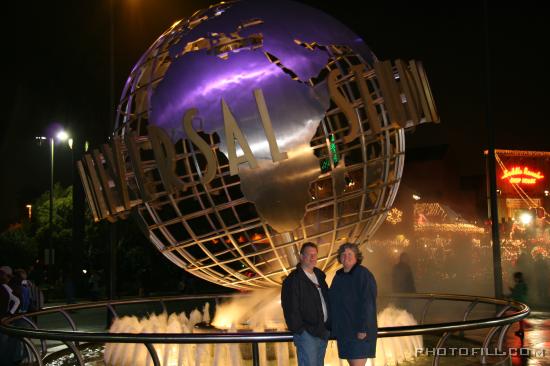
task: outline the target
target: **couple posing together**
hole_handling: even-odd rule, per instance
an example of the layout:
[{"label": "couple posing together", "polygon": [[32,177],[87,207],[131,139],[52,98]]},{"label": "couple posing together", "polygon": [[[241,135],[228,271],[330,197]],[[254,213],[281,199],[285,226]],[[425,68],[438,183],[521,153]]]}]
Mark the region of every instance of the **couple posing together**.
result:
[{"label": "couple posing together", "polygon": [[375,358],[377,334],[376,301],[377,290],[374,277],[368,269],[361,265],[362,255],[357,245],[349,243],[341,245],[338,251],[338,261],[344,266],[337,271],[329,290],[323,271],[316,268],[318,251],[316,244],[307,242],[300,248],[300,263],[296,268],[283,282],[281,299],[285,320],[289,329],[293,334],[299,366],[323,366],[328,339],[331,334],[336,338],[339,358],[347,360],[350,366],[364,366],[368,358]]}]

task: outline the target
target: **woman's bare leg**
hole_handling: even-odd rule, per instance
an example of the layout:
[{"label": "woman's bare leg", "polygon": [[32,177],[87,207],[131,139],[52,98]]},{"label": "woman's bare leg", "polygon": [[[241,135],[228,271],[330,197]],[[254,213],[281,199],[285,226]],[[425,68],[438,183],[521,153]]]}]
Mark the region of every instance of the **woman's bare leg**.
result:
[{"label": "woman's bare leg", "polygon": [[367,359],[349,359],[347,360],[350,366],[365,366]]}]

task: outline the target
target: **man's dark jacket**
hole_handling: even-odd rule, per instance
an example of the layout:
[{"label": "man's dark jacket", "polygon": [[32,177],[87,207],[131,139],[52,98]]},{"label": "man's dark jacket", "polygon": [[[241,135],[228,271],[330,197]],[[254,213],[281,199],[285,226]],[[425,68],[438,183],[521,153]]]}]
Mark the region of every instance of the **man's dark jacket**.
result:
[{"label": "man's dark jacket", "polygon": [[[286,323],[291,332],[300,334],[304,329],[313,336],[325,339],[329,337],[329,332],[327,324],[331,324],[329,318],[325,324],[320,295],[316,286],[306,275],[299,264],[296,269],[284,280],[281,293],[281,302]],[[314,272],[320,285],[327,308],[328,317],[330,315],[328,298],[328,287],[325,280],[325,274],[319,268],[314,268]]]}]

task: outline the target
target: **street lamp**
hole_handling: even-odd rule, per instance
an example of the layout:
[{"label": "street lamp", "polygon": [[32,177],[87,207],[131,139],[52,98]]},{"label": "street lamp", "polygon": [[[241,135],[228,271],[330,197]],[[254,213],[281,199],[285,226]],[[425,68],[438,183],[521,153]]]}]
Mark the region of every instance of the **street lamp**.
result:
[{"label": "street lamp", "polygon": [[[66,131],[61,130],[56,133],[54,138],[53,136],[49,137],[50,147],[50,181],[49,204],[49,221],[48,250],[47,254],[51,254],[51,258],[48,258],[48,262],[54,263],[54,257],[52,237],[53,229],[53,202],[54,194],[53,196],[54,182],[54,156],[55,138],[62,142],[66,141],[71,138]],[[48,138],[44,136],[40,136],[35,138],[40,143]]]},{"label": "street lamp", "polygon": [[32,218],[32,204],[27,204],[26,206],[28,213],[27,211],[29,222]]},{"label": "street lamp", "polygon": [[67,132],[63,130],[62,130],[58,132],[56,136],[59,141],[65,141],[69,139],[69,136]]}]

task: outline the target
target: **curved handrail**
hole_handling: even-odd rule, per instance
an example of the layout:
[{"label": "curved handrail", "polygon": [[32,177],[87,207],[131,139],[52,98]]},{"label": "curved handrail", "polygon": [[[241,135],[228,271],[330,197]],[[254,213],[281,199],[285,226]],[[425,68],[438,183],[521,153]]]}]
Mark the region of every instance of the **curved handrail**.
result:
[{"label": "curved handrail", "polygon": [[[25,316],[38,316],[54,312],[102,307],[164,301],[194,300],[235,297],[235,295],[229,294],[218,296],[207,295],[199,296],[187,296],[163,297],[129,300],[107,301],[51,307],[36,312],[10,316],[0,321],[0,332],[19,337],[65,341],[108,343],[114,342],[119,343],[234,343],[267,342],[292,342],[292,334],[288,332],[224,332],[181,334],[165,333],[149,334],[67,331],[22,328],[11,325],[12,322]],[[447,332],[495,327],[513,323],[522,319],[529,315],[530,310],[527,305],[511,300],[504,300],[478,296],[442,294],[396,294],[388,297],[454,301],[464,301],[507,306],[513,307],[517,310],[511,314],[495,317],[474,320],[392,327],[383,327],[378,329],[378,337],[392,337]]]}]

